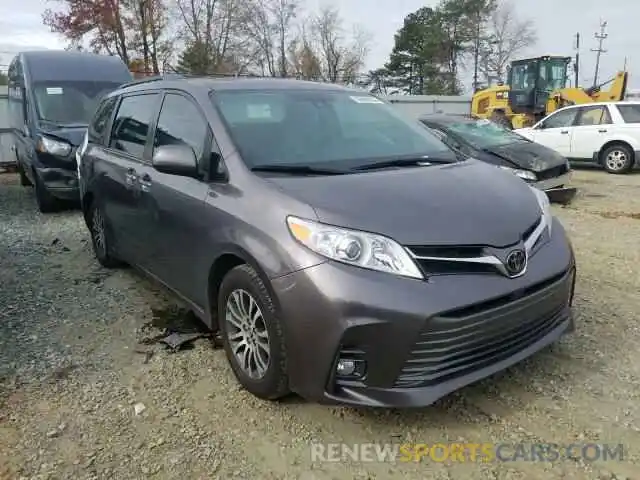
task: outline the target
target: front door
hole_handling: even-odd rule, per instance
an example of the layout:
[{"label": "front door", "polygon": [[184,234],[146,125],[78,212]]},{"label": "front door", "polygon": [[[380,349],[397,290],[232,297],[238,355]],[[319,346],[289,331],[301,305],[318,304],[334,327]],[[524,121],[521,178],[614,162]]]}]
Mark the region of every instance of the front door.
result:
[{"label": "front door", "polygon": [[[148,245],[149,261],[144,267],[150,273],[201,307],[206,308],[206,290],[194,273],[194,266],[210,256],[209,226],[204,221],[205,200],[210,187],[205,181],[194,178],[161,173],[148,164],[144,169],[141,179],[143,201],[146,217],[142,224],[149,228],[149,234],[152,238]],[[208,123],[196,103],[189,97],[180,93],[167,93],[163,101],[153,139],[153,149],[160,146],[175,144],[185,144],[192,148],[203,172],[211,153],[211,135]]]},{"label": "front door", "polygon": [[122,99],[115,116],[107,148],[99,154],[100,158],[101,170],[99,177],[101,196],[104,200],[104,211],[120,256],[131,263],[140,264],[145,255],[146,232],[138,227],[145,213],[141,208],[143,199],[140,181],[145,164],[150,154],[150,126],[157,113],[160,100],[160,93],[129,95]]},{"label": "front door", "polygon": [[594,154],[600,151],[601,147],[605,144],[612,134],[612,121],[610,113],[606,106],[602,105],[598,106],[588,106],[580,107],[573,129],[571,154],[567,157],[590,161],[594,160]]},{"label": "front door", "polygon": [[577,108],[569,108],[554,113],[539,123],[533,130],[533,140],[537,143],[544,145],[552,149],[565,156],[570,157],[571,145],[572,126],[577,114]]}]

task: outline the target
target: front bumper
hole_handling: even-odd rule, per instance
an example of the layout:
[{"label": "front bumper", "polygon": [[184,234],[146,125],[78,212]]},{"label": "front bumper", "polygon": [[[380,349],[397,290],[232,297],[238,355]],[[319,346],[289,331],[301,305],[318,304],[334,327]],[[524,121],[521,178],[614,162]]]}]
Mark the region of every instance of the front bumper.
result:
[{"label": "front bumper", "polygon": [[[328,262],[271,281],[277,301],[282,311],[289,363],[290,389],[307,399],[315,402],[385,407],[413,407],[426,406],[462,387],[511,366],[557,340],[562,334],[573,328],[570,306],[575,279],[573,254],[560,222],[554,221],[554,231],[550,241],[532,257],[526,275],[515,279],[494,275],[445,275],[431,278],[429,282],[413,280]],[[338,358],[348,358],[366,362],[366,372],[362,378],[340,379],[335,374]]]},{"label": "front bumper", "polygon": [[568,204],[575,196],[578,190],[574,187],[567,187],[571,179],[571,174],[568,172],[565,174],[533,183],[531,185],[545,192],[551,202],[555,203]]},{"label": "front bumper", "polygon": [[44,167],[36,167],[37,173],[39,179],[50,194],[57,198],[65,200],[79,200],[79,188],[78,175],[76,169],[72,170],[60,168]]}]

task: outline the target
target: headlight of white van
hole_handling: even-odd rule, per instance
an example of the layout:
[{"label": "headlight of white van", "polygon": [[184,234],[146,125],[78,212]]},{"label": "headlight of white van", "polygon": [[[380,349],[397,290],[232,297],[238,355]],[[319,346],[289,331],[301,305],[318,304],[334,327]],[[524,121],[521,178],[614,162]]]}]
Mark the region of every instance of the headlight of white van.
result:
[{"label": "headlight of white van", "polygon": [[529,170],[516,169],[509,167],[504,166],[500,166],[499,168],[512,173],[526,181],[532,181],[536,182],[537,178],[534,172],[528,171]]},{"label": "headlight of white van", "polygon": [[38,142],[38,150],[41,152],[59,156],[66,156],[70,154],[72,148],[70,144],[66,142],[61,141],[45,136],[41,136]]},{"label": "headlight of white van", "polygon": [[318,254],[333,260],[359,267],[409,277],[420,279],[424,278],[420,270],[404,248],[392,239],[380,235],[332,226],[290,216],[287,220],[287,225],[292,236],[303,245]]}]

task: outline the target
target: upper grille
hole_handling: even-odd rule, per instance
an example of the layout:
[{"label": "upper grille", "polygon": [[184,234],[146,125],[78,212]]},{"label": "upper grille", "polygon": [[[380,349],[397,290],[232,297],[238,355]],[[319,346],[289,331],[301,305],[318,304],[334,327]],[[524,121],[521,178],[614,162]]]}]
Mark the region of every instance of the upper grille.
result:
[{"label": "upper grille", "polygon": [[[497,249],[481,245],[437,246],[411,246],[406,248],[422,270],[425,275],[464,274],[495,274],[501,271],[502,261],[493,254]],[[541,225],[543,221],[542,215],[528,228],[524,231],[521,239],[528,254],[532,252],[542,238],[542,232]],[[505,250],[513,248],[513,245]]]}]

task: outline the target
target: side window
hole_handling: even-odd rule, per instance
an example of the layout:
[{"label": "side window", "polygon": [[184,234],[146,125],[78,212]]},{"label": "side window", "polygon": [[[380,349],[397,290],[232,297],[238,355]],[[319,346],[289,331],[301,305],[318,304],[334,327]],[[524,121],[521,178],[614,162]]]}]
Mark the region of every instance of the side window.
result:
[{"label": "side window", "polygon": [[89,136],[89,140],[94,143],[102,143],[104,138],[107,126],[117,103],[117,97],[112,97],[102,101],[95,114],[88,130]]},{"label": "side window", "polygon": [[154,149],[160,146],[186,144],[192,148],[198,159],[202,158],[209,128],[208,124],[194,103],[181,95],[173,94],[167,94],[163,102],[160,113],[154,138]]},{"label": "side window", "polygon": [[634,104],[630,105],[616,105],[625,123],[640,123],[640,104]]},{"label": "side window", "polygon": [[122,151],[139,158],[143,157],[146,142],[150,124],[156,111],[159,94],[140,94],[142,95],[129,96],[122,99],[118,111],[114,120],[109,145],[113,149]]},{"label": "side window", "polygon": [[611,124],[611,119],[608,110],[605,106],[589,106],[589,107],[580,107],[576,126],[587,126],[607,124]]},{"label": "side window", "polygon": [[547,118],[541,125],[543,129],[568,127],[573,125],[578,109],[574,108],[571,108],[566,110],[560,111]]}]

